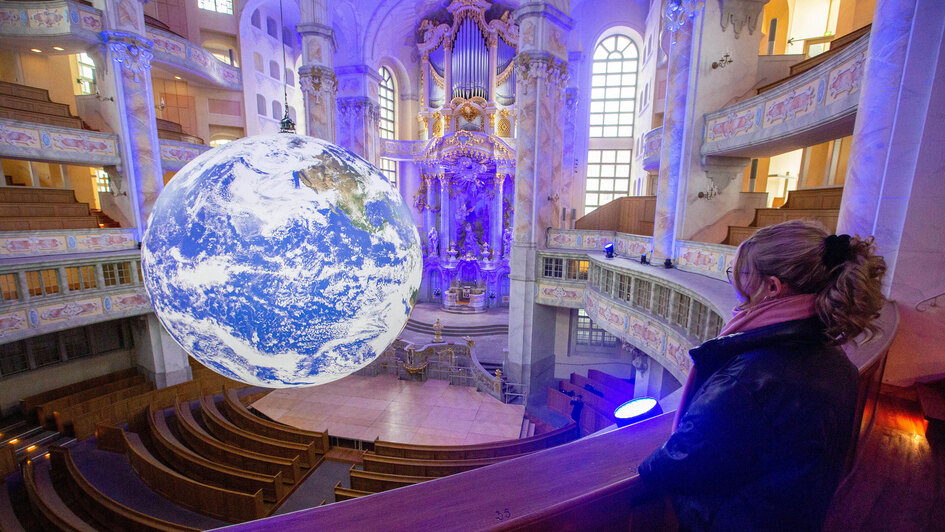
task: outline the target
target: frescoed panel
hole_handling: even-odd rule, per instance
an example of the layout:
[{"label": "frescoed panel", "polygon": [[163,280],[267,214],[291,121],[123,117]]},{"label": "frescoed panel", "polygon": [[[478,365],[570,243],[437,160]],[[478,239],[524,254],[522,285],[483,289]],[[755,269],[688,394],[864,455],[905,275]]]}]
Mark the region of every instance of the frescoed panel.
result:
[{"label": "frescoed panel", "polygon": [[622,233],[618,233],[616,237],[615,246],[615,252],[619,255],[637,259],[640,255],[648,254],[652,243],[650,238],[644,238]]},{"label": "frescoed panel", "polygon": [[4,144],[18,148],[40,148],[41,137],[39,129],[19,126],[10,124],[0,123],[0,144]]},{"label": "frescoed panel", "polygon": [[825,100],[825,104],[829,105],[838,100],[857,93],[861,85],[866,59],[866,50],[829,72]]},{"label": "frescoed panel", "polygon": [[103,309],[101,298],[91,298],[76,301],[62,302],[50,305],[38,307],[35,311],[38,315],[39,326],[57,322],[75,319],[81,319],[94,316],[102,313]]},{"label": "frescoed panel", "polygon": [[46,137],[43,138],[43,144],[61,151],[94,155],[114,156],[118,155],[117,144],[114,140],[107,138],[94,138],[88,135],[80,134],[73,134],[61,132],[53,132],[48,135],[49,139],[47,143]]},{"label": "frescoed panel", "polygon": [[62,235],[42,236],[31,236],[22,237],[0,237],[0,256],[12,255],[13,256],[21,256],[40,255],[61,252],[67,249],[67,241],[66,236]]},{"label": "frescoed panel", "polygon": [[727,139],[751,132],[755,126],[757,110],[754,107],[733,112],[726,116],[715,118],[707,122],[705,140],[707,142],[712,142],[723,139]]},{"label": "frescoed panel", "polygon": [[28,321],[26,311],[21,310],[15,312],[0,314],[0,337],[15,331],[28,328]]},{"label": "frescoed panel", "polygon": [[792,120],[812,112],[817,106],[817,90],[821,80],[815,79],[804,85],[796,88],[788,93],[774,98],[765,102],[763,123],[765,128]]},{"label": "frescoed panel", "polygon": [[19,28],[28,28],[27,12],[17,7],[12,8],[0,8],[0,29],[7,30],[13,30]]},{"label": "frescoed panel", "polygon": [[575,233],[561,230],[553,229],[549,231],[549,247],[565,249],[581,249],[578,243],[579,237]]},{"label": "frescoed panel", "polygon": [[45,231],[41,234],[33,232],[5,232],[0,238],[0,257],[13,257],[38,256],[99,251],[132,250],[138,248],[133,229],[91,229],[56,232],[52,231]]},{"label": "frescoed panel", "polygon": [[569,286],[538,282],[537,287],[537,301],[542,304],[575,308],[583,306],[585,288],[582,286]]},{"label": "frescoed panel", "polygon": [[142,290],[140,291],[109,296],[106,303],[106,310],[112,312],[125,312],[137,310],[149,310],[152,306],[149,298],[145,292]]},{"label": "frescoed panel", "polygon": [[680,246],[677,257],[678,265],[694,268],[711,272],[715,272],[719,271],[723,256],[721,253],[695,247],[685,246]]},{"label": "frescoed panel", "polygon": [[36,9],[26,9],[27,17],[31,28],[47,30],[61,30],[68,31],[69,26],[68,9],[64,4],[62,7],[52,7]]}]

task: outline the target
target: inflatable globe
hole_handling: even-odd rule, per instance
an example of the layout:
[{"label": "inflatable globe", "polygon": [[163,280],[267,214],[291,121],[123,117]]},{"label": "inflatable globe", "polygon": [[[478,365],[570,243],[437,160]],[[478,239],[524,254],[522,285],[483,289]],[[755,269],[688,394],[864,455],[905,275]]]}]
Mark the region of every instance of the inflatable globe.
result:
[{"label": "inflatable globe", "polygon": [[268,387],[286,387],[323,384],[345,376],[367,365],[389,346],[402,329],[415,302],[421,278],[422,262],[418,233],[402,197],[375,167],[345,149],[320,140],[289,133],[245,138],[208,151],[190,162],[169,182],[155,204],[142,244],[142,265],[145,283],[157,317],[177,342],[193,357],[222,375],[250,384]]}]

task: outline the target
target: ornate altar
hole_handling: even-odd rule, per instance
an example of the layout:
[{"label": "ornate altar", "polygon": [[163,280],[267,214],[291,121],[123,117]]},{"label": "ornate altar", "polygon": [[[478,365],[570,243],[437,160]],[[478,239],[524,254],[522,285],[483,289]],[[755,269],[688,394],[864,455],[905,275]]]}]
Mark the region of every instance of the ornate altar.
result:
[{"label": "ornate altar", "polygon": [[514,197],[515,144],[514,65],[519,30],[511,22],[508,10],[494,9],[487,0],[454,0],[446,9],[448,15],[439,15],[444,20],[426,19],[420,24],[418,48],[421,54],[421,97],[419,119],[423,138],[429,140],[415,159],[421,170],[422,180],[414,198],[416,207],[422,212],[425,259],[423,298],[440,301],[447,310],[458,312],[479,312],[508,302],[508,277]]}]

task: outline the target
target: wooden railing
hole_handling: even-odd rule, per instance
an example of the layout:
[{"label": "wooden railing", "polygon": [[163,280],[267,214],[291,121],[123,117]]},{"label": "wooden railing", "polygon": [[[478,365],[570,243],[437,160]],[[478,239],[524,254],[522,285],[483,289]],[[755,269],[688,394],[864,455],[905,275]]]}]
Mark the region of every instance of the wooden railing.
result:
[{"label": "wooden railing", "polygon": [[526,438],[471,445],[445,446],[434,446],[407,444],[375,440],[374,451],[376,455],[404,458],[432,460],[456,460],[486,458],[514,455],[518,455],[545,449],[569,442],[578,437],[576,425],[572,423],[550,432]]},{"label": "wooden railing", "polygon": [[37,510],[35,514],[46,530],[55,530],[75,532],[96,532],[94,528],[77,516],[65,503],[56,491],[47,470],[38,471],[38,469],[48,467],[44,464],[28,461],[23,470],[24,483],[28,497],[33,508]]},{"label": "wooden railing", "polygon": [[619,198],[596,209],[590,213],[576,220],[574,228],[582,230],[605,230],[652,237],[655,218],[656,202],[656,196],[636,196]]}]

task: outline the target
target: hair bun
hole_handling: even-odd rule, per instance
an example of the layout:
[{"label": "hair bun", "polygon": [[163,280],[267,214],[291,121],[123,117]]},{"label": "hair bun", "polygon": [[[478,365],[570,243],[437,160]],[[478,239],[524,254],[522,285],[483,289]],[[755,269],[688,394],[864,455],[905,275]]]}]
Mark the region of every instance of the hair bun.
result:
[{"label": "hair bun", "polygon": [[841,235],[831,235],[825,238],[825,251],[823,259],[823,263],[828,269],[832,269],[836,266],[848,260],[850,254],[851,248],[850,244],[851,240],[851,236],[846,233]]}]

